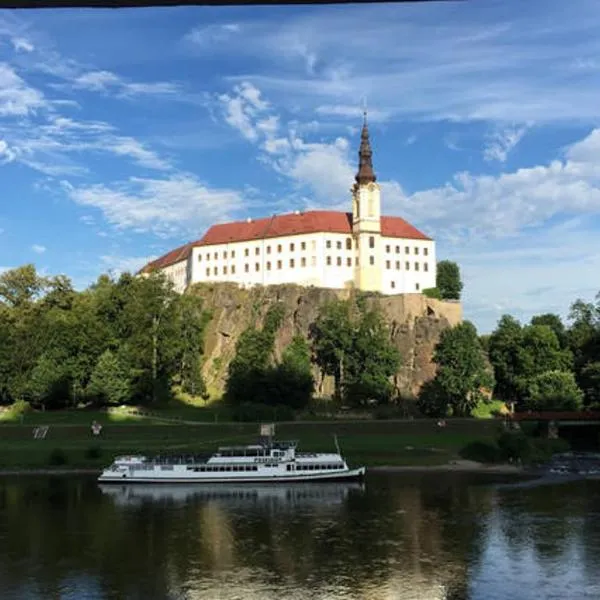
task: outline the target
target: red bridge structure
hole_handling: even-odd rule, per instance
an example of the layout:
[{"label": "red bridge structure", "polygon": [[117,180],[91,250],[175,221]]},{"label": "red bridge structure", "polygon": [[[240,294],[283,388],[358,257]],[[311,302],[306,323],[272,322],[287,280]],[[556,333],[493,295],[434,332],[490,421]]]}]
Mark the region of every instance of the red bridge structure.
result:
[{"label": "red bridge structure", "polygon": [[586,411],[568,411],[516,412],[506,416],[507,422],[520,423],[528,422],[535,423],[551,437],[556,436],[568,440],[573,450],[600,450],[600,411],[584,410]]}]

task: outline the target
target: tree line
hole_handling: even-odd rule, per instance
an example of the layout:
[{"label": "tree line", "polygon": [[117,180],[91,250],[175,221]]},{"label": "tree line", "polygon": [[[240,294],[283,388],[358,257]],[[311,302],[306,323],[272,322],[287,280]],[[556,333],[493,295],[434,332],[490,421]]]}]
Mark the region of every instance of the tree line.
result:
[{"label": "tree line", "polygon": [[206,392],[201,372],[204,332],[211,315],[203,309],[202,300],[196,296],[176,294],[164,277],[157,273],[144,278],[125,273],[116,279],[104,274],[85,291],[77,292],[66,276],[44,277],[37,273],[33,265],[26,265],[0,274],[0,402],[6,404],[23,399],[35,407],[64,408],[92,402],[99,405],[128,403],[157,404],[170,398],[174,384],[191,394],[201,396]]},{"label": "tree line", "polygon": [[[205,332],[211,317],[198,293],[177,294],[159,272],[140,278],[126,273],[117,278],[103,275],[85,291],[76,292],[67,276],[44,277],[30,264],[0,274],[0,403],[8,404],[22,399],[37,407],[62,408],[92,403],[99,405],[128,403],[154,406],[171,398],[176,388],[196,397],[208,397],[202,371]],[[526,325],[505,314],[491,335],[480,336],[469,321],[444,331],[435,349],[436,377],[424,385],[414,404],[425,415],[469,415],[475,406],[493,396],[524,410],[594,408],[600,406],[600,293],[594,302],[574,301],[566,324],[556,314],[537,315]],[[359,293],[349,300],[337,300],[321,306],[307,338],[298,332],[286,348],[275,350],[276,335],[285,317],[285,307],[277,303],[242,333],[236,344],[235,355],[229,365],[224,396],[232,404],[284,405],[290,409],[304,408],[315,394],[315,369],[334,381],[334,399],[343,406],[393,405],[399,400],[393,379],[403,362],[382,315]],[[462,290],[459,268],[445,260],[432,295],[457,300]]]}]

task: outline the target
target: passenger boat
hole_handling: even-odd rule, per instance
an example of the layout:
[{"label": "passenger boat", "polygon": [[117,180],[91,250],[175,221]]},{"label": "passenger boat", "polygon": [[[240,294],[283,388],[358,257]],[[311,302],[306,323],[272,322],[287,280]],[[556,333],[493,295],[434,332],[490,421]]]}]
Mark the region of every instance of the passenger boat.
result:
[{"label": "passenger boat", "polygon": [[274,425],[261,425],[261,437],[258,444],[220,447],[212,456],[162,456],[150,457],[135,455],[117,457],[112,464],[100,474],[98,481],[102,483],[164,483],[242,483],[332,481],[361,479],[365,474],[366,467],[350,468],[342,456],[336,439],[336,453],[309,453],[297,452],[297,441],[273,441]]}]

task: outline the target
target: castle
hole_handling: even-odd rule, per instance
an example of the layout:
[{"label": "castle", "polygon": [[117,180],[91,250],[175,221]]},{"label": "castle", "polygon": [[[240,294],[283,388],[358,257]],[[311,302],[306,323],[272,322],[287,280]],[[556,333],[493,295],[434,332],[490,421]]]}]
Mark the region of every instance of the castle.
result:
[{"label": "castle", "polygon": [[358,171],[352,189],[352,212],[320,211],[295,212],[271,217],[213,225],[200,240],[188,243],[147,264],[140,272],[160,270],[173,282],[176,291],[182,292],[191,284],[202,282],[234,282],[241,286],[289,284],[335,289],[354,288],[362,291],[379,292],[386,295],[416,293],[436,285],[435,241],[400,217],[381,215],[381,192],[374,172],[366,113],[360,142]]}]

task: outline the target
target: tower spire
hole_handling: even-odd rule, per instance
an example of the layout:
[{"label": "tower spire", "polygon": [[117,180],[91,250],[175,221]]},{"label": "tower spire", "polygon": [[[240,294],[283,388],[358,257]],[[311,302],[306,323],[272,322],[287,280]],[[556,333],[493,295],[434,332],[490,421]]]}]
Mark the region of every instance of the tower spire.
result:
[{"label": "tower spire", "polygon": [[363,125],[361,135],[361,140],[359,152],[359,164],[358,171],[355,177],[356,182],[360,185],[375,182],[376,178],[373,167],[372,160],[372,152],[370,144],[367,116],[366,104],[365,102],[363,109]]}]

